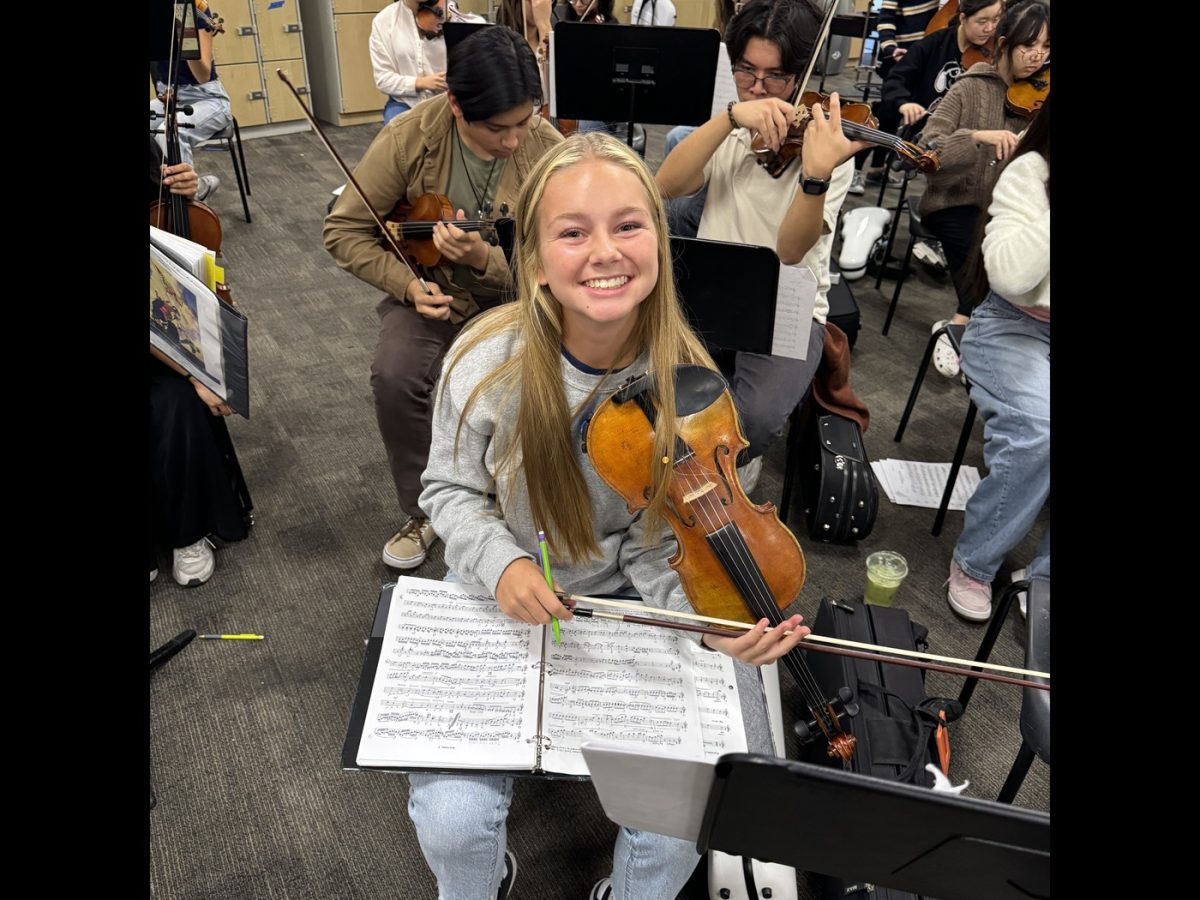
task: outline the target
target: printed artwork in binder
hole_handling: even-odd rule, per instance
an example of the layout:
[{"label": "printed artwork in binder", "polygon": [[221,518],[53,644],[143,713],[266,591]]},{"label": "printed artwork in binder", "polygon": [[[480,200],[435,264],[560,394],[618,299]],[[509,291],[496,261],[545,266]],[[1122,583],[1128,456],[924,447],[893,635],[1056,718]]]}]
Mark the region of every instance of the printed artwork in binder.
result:
[{"label": "printed artwork in binder", "polygon": [[183,284],[175,280],[153,257],[150,262],[150,310],[151,320],[173,344],[188,354],[191,359],[204,370],[209,371],[205,365],[204,342],[199,323],[196,295]]},{"label": "printed artwork in binder", "polygon": [[599,737],[665,755],[712,759],[747,748],[731,659],[704,649],[683,636],[601,619],[577,618],[562,629],[562,644],[553,643],[548,627],[532,627],[505,617],[492,596],[479,587],[402,577],[395,588],[356,760],[359,765],[408,769],[481,769],[519,773],[588,774],[580,746]]}]

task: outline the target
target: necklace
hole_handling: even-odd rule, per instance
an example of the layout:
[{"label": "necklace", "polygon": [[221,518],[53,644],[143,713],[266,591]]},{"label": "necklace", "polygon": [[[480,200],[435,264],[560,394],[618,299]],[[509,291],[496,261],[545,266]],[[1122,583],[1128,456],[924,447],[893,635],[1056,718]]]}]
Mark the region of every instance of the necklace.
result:
[{"label": "necklace", "polygon": [[[482,219],[485,215],[484,207],[490,185],[498,159],[493,157],[491,166],[488,173],[488,177],[481,191],[477,189],[470,172],[470,168],[466,161],[457,125],[454,130],[461,162],[471,190],[477,201],[477,210],[476,217]],[[491,204],[487,204],[489,214]]]}]

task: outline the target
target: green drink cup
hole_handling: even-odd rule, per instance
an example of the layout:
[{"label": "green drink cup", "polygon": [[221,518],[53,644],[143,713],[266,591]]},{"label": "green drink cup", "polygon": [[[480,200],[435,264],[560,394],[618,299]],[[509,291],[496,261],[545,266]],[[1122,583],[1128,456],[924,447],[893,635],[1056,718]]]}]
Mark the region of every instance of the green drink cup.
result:
[{"label": "green drink cup", "polygon": [[893,551],[875,551],[866,559],[867,579],[864,598],[866,603],[883,606],[891,606],[894,595],[908,573],[907,562],[902,555]]}]

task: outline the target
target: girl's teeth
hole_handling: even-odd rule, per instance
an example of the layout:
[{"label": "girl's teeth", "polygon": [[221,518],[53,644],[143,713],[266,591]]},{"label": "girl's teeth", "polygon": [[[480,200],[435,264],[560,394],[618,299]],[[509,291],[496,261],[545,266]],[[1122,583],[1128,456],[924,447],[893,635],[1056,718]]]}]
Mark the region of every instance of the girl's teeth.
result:
[{"label": "girl's teeth", "polygon": [[628,281],[628,277],[622,275],[621,277],[605,279],[595,279],[584,282],[587,286],[598,289],[604,289],[617,287],[622,285]]}]

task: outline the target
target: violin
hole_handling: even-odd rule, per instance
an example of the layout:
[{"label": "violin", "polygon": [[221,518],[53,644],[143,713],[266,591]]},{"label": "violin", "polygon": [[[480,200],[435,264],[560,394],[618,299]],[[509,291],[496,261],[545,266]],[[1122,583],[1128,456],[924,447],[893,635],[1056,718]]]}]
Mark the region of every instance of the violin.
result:
[{"label": "violin", "polygon": [[968,70],[978,62],[994,63],[996,47],[996,36],[993,34],[986,44],[980,46],[970,45],[961,55],[961,66],[964,71]]},{"label": "violin", "polygon": [[924,36],[927,36],[948,27],[955,19],[959,11],[958,4],[958,0],[948,0],[948,2],[938,10],[930,20],[925,29]]},{"label": "violin", "polygon": [[1006,96],[1006,107],[1011,114],[1031,119],[1035,116],[1049,96],[1050,86],[1050,66],[1048,61],[1042,68],[1027,78],[1016,81],[1008,89]]},{"label": "violin", "polygon": [[[433,241],[433,230],[438,221],[450,223],[466,232],[477,231],[489,231],[483,238],[493,245],[496,240],[495,221],[490,219],[468,220],[456,220],[454,207],[448,197],[435,193],[425,193],[410,203],[402,199],[384,219],[385,227],[404,255],[419,266],[427,268],[441,264],[443,258]],[[383,242],[386,249],[392,249],[386,238]],[[508,208],[502,205],[502,215]]]},{"label": "violin", "polygon": [[[700,366],[678,366],[675,371],[677,437],[672,455],[659,458],[655,450],[656,405],[654,375],[644,375],[629,379],[598,407],[587,425],[585,447],[596,473],[624,499],[631,513],[648,507],[655,466],[669,466],[669,497],[665,517],[678,542],[678,551],[668,564],[677,571],[688,599],[699,615],[750,623],[766,618],[775,626],[785,621],[780,611],[796,599],[806,578],[805,557],[794,535],[781,523],[773,504],[752,505],[739,483],[735,469],[738,452],[748,444],[738,425],[735,409],[723,376]],[[839,701],[826,699],[802,655],[794,649],[781,659],[799,686],[812,719],[807,736],[819,731],[827,738],[829,756],[850,760],[856,739],[844,731],[839,717],[853,713],[849,689],[839,692]]]},{"label": "violin", "polygon": [[[890,148],[922,172],[927,173],[940,169],[940,160],[936,151],[923,149],[917,145],[877,129],[878,122],[872,114],[870,105],[857,102],[842,102],[839,107],[843,134],[854,140],[860,140]],[[831,97],[814,91],[804,92],[800,99],[791,126],[778,151],[770,149],[762,135],[757,133],[752,142],[752,149],[758,161],[772,177],[779,178],[795,158],[800,155],[805,131],[812,117],[812,107],[819,105],[828,113]]]},{"label": "violin", "polygon": [[195,8],[201,24],[214,34],[221,34],[225,32],[223,25],[224,19],[218,14],[210,11],[209,3],[205,0],[195,0]]}]

